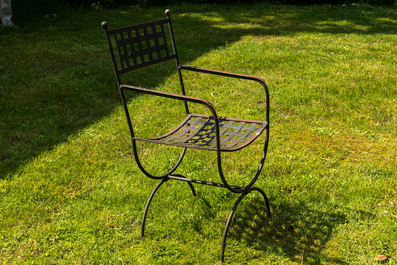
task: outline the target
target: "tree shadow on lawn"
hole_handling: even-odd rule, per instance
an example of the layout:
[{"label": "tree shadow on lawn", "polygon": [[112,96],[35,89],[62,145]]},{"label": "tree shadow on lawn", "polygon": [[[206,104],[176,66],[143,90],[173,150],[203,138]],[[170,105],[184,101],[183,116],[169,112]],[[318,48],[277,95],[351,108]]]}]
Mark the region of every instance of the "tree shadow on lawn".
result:
[{"label": "tree shadow on lawn", "polygon": [[[67,140],[69,136],[94,123],[110,113],[120,105],[113,72],[103,32],[99,25],[103,20],[107,20],[111,28],[163,18],[163,10],[156,8],[140,12],[119,10],[85,13],[83,17],[66,21],[57,21],[39,26],[27,32],[31,39],[26,41],[26,49],[37,46],[44,40],[54,46],[54,51],[50,48],[34,58],[17,56],[19,65],[29,65],[28,69],[15,71],[27,71],[28,75],[23,80],[14,80],[15,73],[10,73],[4,65],[0,67],[0,74],[5,83],[0,92],[0,108],[2,115],[0,129],[0,179],[10,176],[31,159]],[[180,59],[183,64],[196,59],[212,50],[238,41],[244,36],[252,35],[267,38],[305,32],[351,33],[364,34],[383,33],[396,34],[392,18],[396,12],[395,8],[377,12],[378,8],[357,7],[343,11],[341,6],[336,11],[328,6],[296,7],[257,5],[247,7],[211,5],[207,6],[201,11],[198,7],[187,5],[185,9],[183,5],[176,8],[172,17]],[[162,72],[157,69],[153,73],[157,77],[152,79],[148,77],[153,69],[143,69],[140,75],[135,75],[136,84],[149,84],[145,87],[152,88],[164,82],[171,74],[175,73],[175,69]],[[67,34],[72,43],[94,48],[87,50],[87,54],[78,54],[74,57],[67,57],[57,47]],[[12,34],[18,34],[22,37],[26,34],[13,30],[2,30],[0,55],[4,52],[9,54],[18,53],[14,49]],[[70,83],[65,83],[63,78],[57,79],[59,73],[70,75]],[[350,24],[342,27],[335,22],[346,20]],[[62,61],[62,69],[57,68],[57,60]],[[210,19],[222,17],[222,21]],[[254,27],[240,25],[245,23]],[[69,47],[63,48],[70,53]],[[22,44],[16,40],[17,46]],[[83,31],[88,37],[84,38]],[[277,68],[277,63],[272,66]]]},{"label": "tree shadow on lawn", "polygon": [[291,261],[298,262],[303,262],[306,264],[318,264],[325,259],[334,264],[347,264],[339,258],[325,255],[322,251],[329,240],[335,227],[346,222],[346,215],[340,211],[336,210],[332,212],[311,209],[309,203],[300,202],[292,203],[283,203],[279,205],[273,205],[272,210],[272,216],[269,218],[266,213],[263,199],[258,196],[246,203],[242,203],[237,209],[230,228],[228,237],[242,242],[255,249],[269,253],[275,253],[281,256],[288,257]]}]

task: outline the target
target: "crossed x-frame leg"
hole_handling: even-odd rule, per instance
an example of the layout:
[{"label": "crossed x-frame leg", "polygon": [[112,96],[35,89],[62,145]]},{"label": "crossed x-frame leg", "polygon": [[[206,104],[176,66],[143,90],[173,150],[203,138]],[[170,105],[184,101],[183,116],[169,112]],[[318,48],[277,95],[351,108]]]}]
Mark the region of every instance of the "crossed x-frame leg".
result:
[{"label": "crossed x-frame leg", "polygon": [[[224,187],[224,185],[222,184],[202,181],[198,180],[190,179],[178,174],[170,175],[163,178],[160,181],[155,187],[151,193],[146,204],[145,209],[143,215],[141,227],[141,240],[144,236],[144,233],[146,220],[148,211],[151,203],[156,193],[161,186],[166,182],[171,179],[186,181],[189,185],[195,198],[197,195],[192,183],[195,183],[220,187]],[[248,194],[253,191],[257,191],[262,194],[265,201],[268,217],[270,217],[270,209],[269,202],[267,196],[263,190],[257,187],[244,188],[238,187],[233,186],[233,188],[238,189],[244,189],[244,190],[239,197],[235,203],[232,209],[226,222],[222,240],[222,244],[220,258],[220,263],[224,263],[224,257],[226,246],[226,241],[229,227],[230,227],[233,216],[238,206],[243,199]]]}]

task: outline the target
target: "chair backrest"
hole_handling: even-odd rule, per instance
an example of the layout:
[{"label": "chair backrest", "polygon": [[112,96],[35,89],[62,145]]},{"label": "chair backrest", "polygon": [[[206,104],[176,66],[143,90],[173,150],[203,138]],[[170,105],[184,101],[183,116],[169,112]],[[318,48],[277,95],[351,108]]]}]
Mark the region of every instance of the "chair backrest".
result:
[{"label": "chair backrest", "polygon": [[[115,29],[108,30],[108,25],[106,21],[101,24],[105,31],[117,79],[120,84],[119,76],[134,70],[154,64],[172,59],[176,59],[178,64],[177,52],[175,46],[171,22],[168,9],[166,12],[168,18],[160,20],[134,25]],[[170,32],[167,39],[166,28],[168,28]]]}]

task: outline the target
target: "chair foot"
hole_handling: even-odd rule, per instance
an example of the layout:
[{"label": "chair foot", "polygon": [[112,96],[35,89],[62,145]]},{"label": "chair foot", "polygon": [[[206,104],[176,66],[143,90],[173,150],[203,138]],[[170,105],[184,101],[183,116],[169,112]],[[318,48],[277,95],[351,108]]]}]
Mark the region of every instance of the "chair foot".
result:
[{"label": "chair foot", "polygon": [[235,203],[230,213],[225,226],[222,242],[222,245],[220,259],[220,263],[223,264],[224,262],[224,255],[226,246],[226,242],[228,230],[235,211],[237,207],[244,197],[248,194],[253,190],[255,190],[261,193],[265,200],[268,217],[271,217],[270,212],[269,202],[267,197],[265,193],[262,189],[255,187],[254,187],[250,189],[241,194],[240,196]]}]

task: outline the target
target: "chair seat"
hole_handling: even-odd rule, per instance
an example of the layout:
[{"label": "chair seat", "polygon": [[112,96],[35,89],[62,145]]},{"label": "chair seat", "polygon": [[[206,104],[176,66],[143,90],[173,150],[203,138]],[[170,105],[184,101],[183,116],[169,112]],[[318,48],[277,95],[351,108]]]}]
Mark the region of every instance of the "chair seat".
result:
[{"label": "chair seat", "polygon": [[[168,133],[160,137],[148,139],[138,138],[134,138],[138,140],[161,144],[184,147],[191,148],[216,151],[216,143],[215,124],[212,116],[195,114],[188,114],[186,117],[178,126]],[[248,145],[258,137],[269,123],[262,121],[237,119],[233,118],[219,117],[220,143],[220,147],[221,151],[236,151]]]}]

